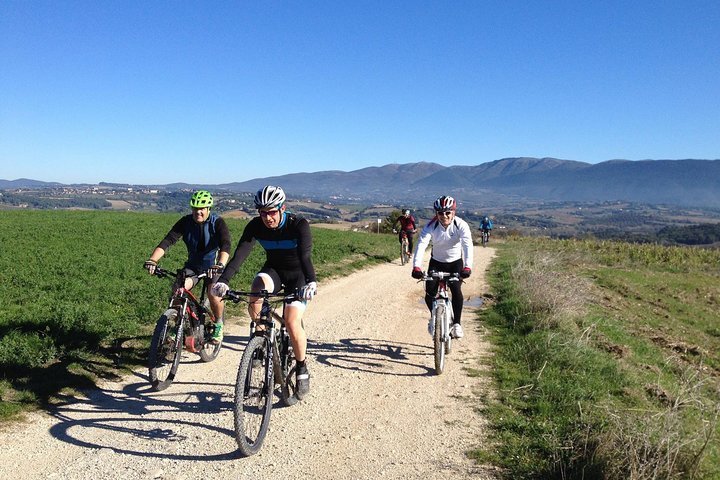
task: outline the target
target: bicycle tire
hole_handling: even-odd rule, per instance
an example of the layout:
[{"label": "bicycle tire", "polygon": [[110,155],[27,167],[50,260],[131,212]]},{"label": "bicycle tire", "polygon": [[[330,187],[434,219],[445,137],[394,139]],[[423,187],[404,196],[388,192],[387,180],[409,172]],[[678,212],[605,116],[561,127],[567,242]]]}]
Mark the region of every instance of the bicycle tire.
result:
[{"label": "bicycle tire", "polygon": [[206,319],[204,327],[204,333],[203,346],[199,353],[200,357],[203,362],[210,362],[216,359],[220,352],[222,345],[222,341],[216,344],[211,342],[212,334],[214,326],[213,322]]},{"label": "bicycle tire", "polygon": [[280,396],[282,405],[287,406],[295,405],[298,401],[298,399],[295,393],[297,388],[296,379],[296,362],[293,350],[288,337],[282,343],[288,342],[287,346],[280,344],[281,351],[286,347],[287,349],[283,359],[281,359],[282,367],[282,372],[284,380],[284,385],[281,389],[281,394]]},{"label": "bicycle tire", "polygon": [[449,355],[452,350],[452,342],[453,338],[451,334],[450,335],[450,330],[452,326],[453,320],[453,311],[451,307],[446,304],[445,312],[447,316],[446,319],[446,332],[445,351],[445,355]]},{"label": "bicycle tire", "polygon": [[149,379],[153,390],[158,391],[166,389],[173,381],[176,375],[182,353],[182,332],[176,330],[174,338],[168,334],[169,330],[180,324],[177,321],[178,311],[175,309],[167,309],[157,321],[151,342],[148,361],[149,375]]},{"label": "bicycle tire", "polygon": [[[245,456],[253,455],[259,451],[268,431],[274,393],[273,370],[271,356],[267,354],[270,347],[268,339],[262,336],[252,338],[246,347],[242,356],[235,385],[234,415],[235,437],[241,453]],[[254,362],[259,355],[259,362]]]},{"label": "bicycle tire", "polygon": [[434,356],[435,370],[438,375],[443,373],[445,362],[445,343],[443,340],[443,331],[444,329],[443,324],[445,313],[445,304],[441,302],[437,302],[433,310],[434,332],[433,338],[434,342]]},{"label": "bicycle tire", "polygon": [[406,265],[404,264],[408,263],[409,259],[406,253],[408,244],[407,240],[403,240],[400,244],[401,251],[400,255],[401,261],[401,265]]}]

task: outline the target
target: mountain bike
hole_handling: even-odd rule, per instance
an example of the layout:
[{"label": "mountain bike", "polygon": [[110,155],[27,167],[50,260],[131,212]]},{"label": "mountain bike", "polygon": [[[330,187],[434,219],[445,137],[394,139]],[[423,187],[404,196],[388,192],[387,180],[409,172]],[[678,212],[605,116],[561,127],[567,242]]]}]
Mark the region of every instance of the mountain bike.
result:
[{"label": "mountain bike", "polygon": [[401,231],[400,235],[401,237],[401,241],[400,246],[401,250],[400,255],[401,261],[401,265],[404,265],[410,261],[409,245],[409,241],[407,233],[405,231]]},{"label": "mountain bike", "polygon": [[[184,287],[185,277],[183,268],[176,273],[157,267],[154,273],[158,278],[175,277],[175,288],[171,296],[168,309],[161,315],[156,324],[150,346],[148,359],[149,377],[153,390],[158,391],[166,389],[173,381],[176,375],[183,349],[199,355],[202,361],[209,362],[217,358],[221,348],[222,342],[215,344],[211,342],[215,327],[215,318],[205,297],[205,284],[199,299]],[[197,276],[199,280],[207,277],[206,272]]]},{"label": "mountain bike", "polygon": [[235,385],[234,415],[235,437],[240,450],[245,457],[259,452],[268,431],[274,395],[276,390],[283,406],[291,406],[297,403],[295,371],[296,363],[290,339],[281,315],[275,311],[279,303],[296,300],[298,296],[271,293],[265,290],[258,292],[249,292],[228,290],[224,298],[236,303],[254,298],[262,298],[262,305],[258,319],[250,322],[251,337],[242,355]]},{"label": "mountain bike", "polygon": [[437,272],[428,272],[428,274],[423,276],[422,281],[438,281],[438,291],[433,301],[431,313],[431,320],[434,326],[433,338],[435,371],[439,375],[443,372],[445,364],[445,356],[451,353],[452,345],[452,338],[450,331],[454,316],[449,294],[447,286],[447,282],[461,281],[457,273]]},{"label": "mountain bike", "polygon": [[486,245],[489,241],[489,237],[490,235],[489,230],[485,229],[484,228],[481,232],[481,242],[483,247],[487,246]]}]

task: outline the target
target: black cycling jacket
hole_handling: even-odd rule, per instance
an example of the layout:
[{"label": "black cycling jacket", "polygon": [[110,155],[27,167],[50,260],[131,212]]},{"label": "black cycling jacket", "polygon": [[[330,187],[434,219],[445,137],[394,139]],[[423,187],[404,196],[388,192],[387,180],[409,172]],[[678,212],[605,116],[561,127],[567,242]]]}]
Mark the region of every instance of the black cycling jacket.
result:
[{"label": "black cycling jacket", "polygon": [[278,271],[295,271],[300,270],[303,274],[306,282],[316,282],[316,276],[311,259],[312,239],[309,224],[306,219],[284,212],[282,221],[277,229],[271,229],[265,226],[260,217],[253,218],[245,228],[232,258],[218,281],[227,284],[251,252],[253,246],[256,241],[265,249],[267,258],[264,266],[272,268]]},{"label": "black cycling jacket", "polygon": [[231,247],[231,239],[228,227],[224,220],[217,215],[211,214],[206,221],[201,224],[196,223],[191,214],[180,218],[157,246],[166,251],[181,238],[187,246],[188,256],[185,267],[197,271],[207,270],[215,264],[218,251],[229,252]]}]

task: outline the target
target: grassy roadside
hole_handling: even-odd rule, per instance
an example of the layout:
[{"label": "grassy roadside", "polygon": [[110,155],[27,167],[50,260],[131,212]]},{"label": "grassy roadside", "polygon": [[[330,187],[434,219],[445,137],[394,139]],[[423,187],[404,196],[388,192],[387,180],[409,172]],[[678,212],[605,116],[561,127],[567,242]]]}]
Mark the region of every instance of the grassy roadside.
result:
[{"label": "grassy roadside", "polygon": [[565,241],[521,239],[495,245],[499,254],[492,266],[490,280],[497,302],[481,314],[481,321],[490,331],[495,350],[493,362],[498,397],[483,408],[493,427],[493,446],[470,453],[476,460],[502,466],[508,478],[580,479],[720,478],[720,272],[720,251],[627,244],[621,242]]},{"label": "grassy roadside", "polygon": [[[90,388],[101,378],[113,378],[145,365],[147,350],[155,321],[166,305],[170,283],[147,275],[141,267],[145,259],[178,218],[179,214],[85,211],[0,211],[0,317],[0,422],[15,419],[25,411],[42,408],[64,392]],[[370,264],[392,261],[396,254],[396,238],[392,235],[378,235],[313,228],[313,258],[322,292],[322,282],[334,276],[342,276]],[[239,288],[248,286],[265,258],[261,248],[257,246],[230,285]],[[162,266],[169,269],[180,269],[186,257],[185,245],[180,242],[171,249],[162,261]],[[232,236],[234,248],[246,223],[241,220],[227,219]],[[228,305],[227,315],[239,314],[242,305]]]}]

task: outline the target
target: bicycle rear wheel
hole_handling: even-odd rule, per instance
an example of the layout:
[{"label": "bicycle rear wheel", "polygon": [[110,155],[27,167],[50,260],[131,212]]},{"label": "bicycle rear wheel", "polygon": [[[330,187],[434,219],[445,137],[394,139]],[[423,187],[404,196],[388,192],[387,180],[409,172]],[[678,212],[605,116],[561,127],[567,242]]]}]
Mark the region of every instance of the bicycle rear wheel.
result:
[{"label": "bicycle rear wheel", "polygon": [[203,362],[210,362],[217,358],[220,352],[222,345],[222,341],[216,344],[212,343],[212,335],[214,331],[215,324],[206,318],[204,328],[204,333],[203,346],[199,353],[200,357]]},{"label": "bicycle rear wheel", "polygon": [[177,330],[172,331],[178,324],[178,312],[174,309],[167,309],[158,320],[153,335],[150,347],[148,362],[149,372],[149,379],[154,391],[159,391],[166,389],[173,381],[177,371],[182,353],[182,332]]},{"label": "bicycle rear wheel", "polygon": [[259,452],[268,430],[272,406],[274,386],[273,377],[273,367],[268,353],[270,346],[269,342],[264,336],[258,336],[251,339],[244,351],[239,368],[235,388],[234,415],[235,437],[242,455],[249,456]]},{"label": "bicycle rear wheel", "polygon": [[445,343],[443,337],[444,329],[443,324],[446,313],[445,311],[446,305],[441,302],[437,302],[433,310],[434,334],[433,338],[434,340],[434,350],[435,372],[439,375],[443,372],[445,363]]},{"label": "bicycle rear wheel", "polygon": [[281,360],[282,372],[284,380],[284,385],[281,390],[281,401],[284,406],[290,406],[294,405],[299,401],[295,394],[297,386],[296,383],[296,362],[293,350],[288,337],[285,337],[283,341],[280,345],[281,354],[283,357]]}]

